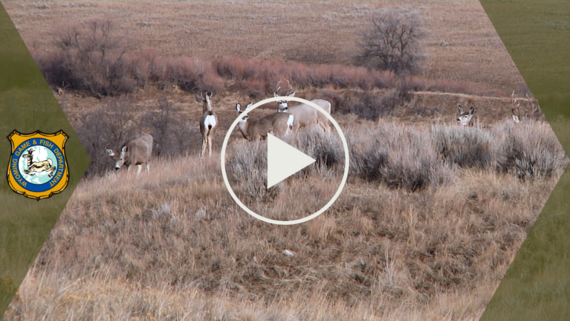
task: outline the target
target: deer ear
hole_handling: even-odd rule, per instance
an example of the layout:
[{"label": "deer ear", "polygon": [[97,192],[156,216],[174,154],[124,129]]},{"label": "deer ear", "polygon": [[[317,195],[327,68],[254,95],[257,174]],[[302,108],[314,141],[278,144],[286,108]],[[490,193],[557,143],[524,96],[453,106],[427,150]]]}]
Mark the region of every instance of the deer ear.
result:
[{"label": "deer ear", "polygon": [[458,109],[460,113],[463,113],[464,112],[461,106],[461,105],[458,104]]},{"label": "deer ear", "polygon": [[115,155],[113,151],[114,150],[112,150],[108,148],[107,147],[106,151],[109,156],[113,157]]},{"label": "deer ear", "polygon": [[274,92],[274,97],[279,97],[277,94],[277,93]]},{"label": "deer ear", "polygon": [[128,150],[128,148],[129,147],[125,146],[121,149],[121,158],[123,158],[125,154]]},{"label": "deer ear", "polygon": [[289,93],[288,97],[291,97],[295,96],[295,92],[294,92],[290,94]]},{"label": "deer ear", "polygon": [[246,107],[246,109],[252,106],[253,104],[253,102],[250,102]]},{"label": "deer ear", "polygon": [[472,107],[470,107],[469,112],[470,115],[473,115],[474,111],[474,108]]},{"label": "deer ear", "polygon": [[239,113],[241,106],[238,102],[236,105],[236,109]]}]

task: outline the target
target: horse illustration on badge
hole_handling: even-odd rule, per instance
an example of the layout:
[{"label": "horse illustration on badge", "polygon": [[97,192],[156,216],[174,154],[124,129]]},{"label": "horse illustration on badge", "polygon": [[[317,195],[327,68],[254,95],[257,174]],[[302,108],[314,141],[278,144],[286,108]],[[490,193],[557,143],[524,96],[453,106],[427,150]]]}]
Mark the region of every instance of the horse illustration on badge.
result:
[{"label": "horse illustration on badge", "polygon": [[67,187],[69,180],[69,171],[65,154],[65,144],[69,136],[61,130],[52,134],[48,134],[38,131],[28,134],[23,134],[15,130],[7,137],[11,144],[11,152],[7,174],[7,178],[9,185],[14,192],[29,198],[38,200],[48,198],[63,191]]}]

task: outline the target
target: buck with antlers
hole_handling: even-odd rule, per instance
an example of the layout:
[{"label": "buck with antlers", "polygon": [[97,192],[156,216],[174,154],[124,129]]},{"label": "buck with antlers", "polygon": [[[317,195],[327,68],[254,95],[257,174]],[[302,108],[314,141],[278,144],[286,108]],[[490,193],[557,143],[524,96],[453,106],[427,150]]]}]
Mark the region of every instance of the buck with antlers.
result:
[{"label": "buck with antlers", "polygon": [[473,124],[473,120],[474,108],[472,107],[471,106],[468,112],[464,111],[460,104],[459,106],[458,104],[459,115],[457,118],[457,122],[463,126],[472,126]]},{"label": "buck with antlers", "polygon": [[[274,113],[276,114],[271,114],[259,119],[254,120],[249,118],[247,114],[243,116],[238,123],[238,127],[245,139],[252,141],[257,141],[262,139],[266,139],[269,133],[281,138],[287,135],[295,130],[294,123],[294,115],[287,113]],[[243,112],[239,103],[236,104],[236,109],[238,116]],[[253,103],[247,105],[246,109],[250,107]]]},{"label": "buck with antlers", "polygon": [[200,120],[200,130],[202,137],[202,147],[201,156],[204,156],[205,151],[207,146],[209,150],[208,156],[211,156],[212,152],[212,142],[213,138],[218,122],[217,116],[212,109],[211,102],[212,93],[206,93],[205,97],[202,93],[198,96],[196,96],[197,101],[203,103],[203,114]]},{"label": "buck with antlers", "polygon": [[526,96],[530,111],[530,115],[529,116],[530,118],[535,120],[536,121],[545,121],[546,119],[538,104],[538,101],[533,97],[531,98],[527,93]]},{"label": "buck with antlers", "polygon": [[545,119],[544,115],[541,110],[536,99],[533,97],[531,98],[527,93],[525,98],[516,98],[514,90],[511,95],[511,102],[512,118],[515,123],[519,123],[523,120],[520,109],[521,107],[519,101],[526,101],[528,106],[528,112],[524,113],[524,119],[532,119],[536,121],[544,121]]},{"label": "buck with antlers", "polygon": [[[288,106],[288,100],[277,101],[277,109],[279,113],[286,112],[295,116],[295,128],[308,127],[318,123],[328,133],[330,129],[327,116],[317,110],[308,104],[303,104],[292,106]],[[325,100],[319,99],[315,99],[310,101],[316,104],[330,114],[331,112],[331,103]],[[296,94],[288,80],[288,82],[289,89],[287,95],[285,96],[292,97]],[[280,90],[279,82],[276,91],[274,93],[274,97],[280,97],[276,92]]]},{"label": "buck with antlers", "polygon": [[513,91],[511,95],[511,104],[512,118],[515,123],[519,123],[521,119],[520,114],[520,102],[517,102],[517,100],[519,99],[515,98],[515,91]]},{"label": "buck with antlers", "polygon": [[140,173],[143,164],[146,165],[147,173],[149,170],[149,165],[148,163],[151,157],[153,144],[153,138],[151,135],[143,133],[127,140],[122,145],[120,154],[117,155],[114,150],[107,148],[106,150],[108,155],[115,160],[115,170],[119,170],[123,165],[127,166],[127,171],[130,171],[130,165],[137,165],[138,169],[137,174]]}]

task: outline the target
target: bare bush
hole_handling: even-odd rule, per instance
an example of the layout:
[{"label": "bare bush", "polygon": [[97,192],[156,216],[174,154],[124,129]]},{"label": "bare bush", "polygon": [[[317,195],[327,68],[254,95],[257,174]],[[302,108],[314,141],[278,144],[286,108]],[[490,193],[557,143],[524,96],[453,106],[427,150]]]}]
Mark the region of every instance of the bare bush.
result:
[{"label": "bare bush", "polygon": [[337,93],[339,92],[325,90],[318,96],[331,102],[334,107],[335,112],[346,113],[352,113],[356,114],[361,118],[375,120],[390,115],[398,105],[403,103],[404,101],[397,90],[389,90],[382,93],[375,93],[363,91],[348,91],[344,93]]},{"label": "bare bush", "polygon": [[564,152],[559,142],[548,125],[532,121],[523,123],[519,126],[503,128],[500,132],[502,139],[496,148],[497,160],[497,171],[512,174],[523,180],[532,180],[554,176],[558,176],[562,174],[568,162],[564,157]]},{"label": "bare bush", "polygon": [[493,140],[493,136],[489,132],[476,128],[465,128],[454,126],[432,126],[431,131],[431,136],[434,147],[443,160],[449,164],[456,164],[461,167],[474,167],[484,169],[489,168],[492,164],[494,159],[491,151],[490,144]]},{"label": "bare bush", "polygon": [[247,141],[241,141],[235,143],[228,155],[226,163],[228,174],[237,185],[237,193],[254,202],[266,202],[275,198],[279,193],[280,189],[279,184],[268,189],[266,188],[267,176],[267,150],[266,141],[251,142]]},{"label": "bare bush", "polygon": [[46,78],[51,83],[68,85],[73,89],[87,90],[97,97],[108,96],[113,96],[133,91],[136,83],[129,77],[127,63],[124,56],[127,51],[128,45],[116,24],[111,19],[96,19],[80,24],[70,25],[53,32],[54,43],[59,50],[42,69]]},{"label": "bare bush", "polygon": [[178,110],[174,107],[172,103],[168,101],[166,97],[162,96],[158,100],[158,108],[145,114],[144,121],[154,139],[155,146],[153,150],[157,156],[161,156],[182,154],[187,148],[188,139],[184,139],[184,135],[180,135],[183,128],[183,126],[177,115]]},{"label": "bare bush", "polygon": [[87,176],[103,173],[110,168],[112,162],[105,152],[106,147],[116,150],[120,149],[120,144],[130,137],[138,133],[136,123],[132,113],[133,109],[131,100],[124,98],[116,100],[109,100],[105,106],[101,109],[88,112],[83,118],[81,123],[76,126],[76,131],[82,143],[91,159],[91,162],[85,174]]},{"label": "bare bush", "polygon": [[150,134],[154,137],[153,156],[169,157],[179,155],[187,155],[192,143],[200,138],[189,138],[189,128],[180,116],[180,111],[165,97],[160,97],[155,110],[142,115],[136,112],[136,107],[131,99],[122,97],[118,99],[112,98],[105,98],[103,107],[85,114],[80,123],[73,125],[91,160],[86,176],[101,174],[111,168],[112,162],[105,152],[105,148],[119,149],[124,141],[137,134],[144,133]]},{"label": "bare bush", "polygon": [[435,152],[431,145],[429,134],[420,129],[413,129],[385,123],[371,133],[366,129],[348,131],[347,136],[351,146],[351,172],[365,180],[382,182],[391,188],[417,191],[431,186],[435,187],[450,184],[453,178],[453,172],[439,161]]},{"label": "bare bush", "polygon": [[392,71],[397,74],[413,74],[421,71],[421,64],[426,58],[420,41],[425,38],[426,34],[424,30],[422,19],[416,11],[408,7],[393,8],[383,9],[374,14],[371,20],[371,25],[366,29],[361,32],[361,39],[358,45],[360,49],[360,54],[356,57],[358,62],[370,65],[379,69]]},{"label": "bare bush", "polygon": [[309,156],[315,159],[318,166],[335,167],[339,165],[343,166],[345,157],[342,142],[338,134],[327,134],[319,127],[312,127],[307,130],[300,132],[295,135],[288,136],[284,138],[284,141],[298,149]]}]

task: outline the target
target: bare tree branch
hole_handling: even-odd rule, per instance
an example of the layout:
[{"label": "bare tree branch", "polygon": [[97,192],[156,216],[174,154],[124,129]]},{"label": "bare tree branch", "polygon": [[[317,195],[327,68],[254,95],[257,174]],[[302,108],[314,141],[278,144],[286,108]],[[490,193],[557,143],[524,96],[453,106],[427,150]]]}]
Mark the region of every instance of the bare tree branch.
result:
[{"label": "bare tree branch", "polygon": [[426,34],[423,29],[423,23],[418,13],[408,7],[399,7],[380,10],[371,18],[371,23],[369,27],[361,31],[361,38],[358,44],[361,53],[356,57],[358,63],[366,64],[379,69],[392,71],[397,74],[412,74],[421,71],[421,63],[426,59],[426,55],[423,50],[421,40],[425,38]]}]

